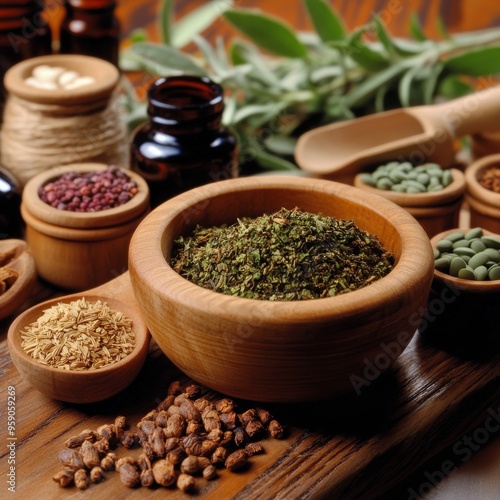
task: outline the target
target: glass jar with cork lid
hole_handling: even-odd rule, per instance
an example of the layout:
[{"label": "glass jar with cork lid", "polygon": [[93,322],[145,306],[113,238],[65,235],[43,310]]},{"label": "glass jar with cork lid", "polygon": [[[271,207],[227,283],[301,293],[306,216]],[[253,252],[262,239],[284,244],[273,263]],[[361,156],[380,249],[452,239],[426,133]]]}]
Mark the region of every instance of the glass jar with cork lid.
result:
[{"label": "glass jar with cork lid", "polygon": [[153,207],[180,193],[204,184],[237,176],[237,141],[232,132],[223,126],[222,117],[224,106],[222,87],[208,78],[191,75],[158,78],[148,89],[148,110],[149,122],[136,128],[132,135],[130,156],[132,169],[143,176],[148,183],[151,195],[151,203]]}]

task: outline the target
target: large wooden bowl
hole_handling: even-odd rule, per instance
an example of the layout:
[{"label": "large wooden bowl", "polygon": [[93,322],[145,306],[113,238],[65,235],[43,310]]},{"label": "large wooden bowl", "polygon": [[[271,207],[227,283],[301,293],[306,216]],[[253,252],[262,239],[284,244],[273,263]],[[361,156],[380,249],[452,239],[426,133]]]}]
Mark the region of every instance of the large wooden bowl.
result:
[{"label": "large wooden bowl", "polygon": [[[294,402],[321,399],[371,384],[374,374],[366,375],[367,366],[375,366],[376,376],[386,370],[402,352],[415,333],[428,296],[433,272],[433,256],[429,240],[422,228],[405,210],[383,198],[347,185],[325,180],[275,176],[226,180],[192,190],[160,205],[141,222],[132,239],[129,250],[129,270],[134,293],[153,337],[170,360],[192,378],[225,394],[252,400],[272,402]],[[225,295],[199,287],[180,276],[169,265],[173,239],[190,233],[196,224],[210,226],[233,222],[240,216],[257,216],[276,211],[283,207],[300,209],[341,219],[353,219],[360,228],[378,236],[385,247],[393,252],[397,263],[389,275],[364,288],[335,297],[305,301],[279,302],[247,299]]]},{"label": "large wooden bowl", "polygon": [[[134,298],[130,284],[128,272],[109,282],[82,294],[74,294],[49,300],[32,307],[14,319],[8,330],[8,342],[10,354],[14,364],[24,379],[37,390],[54,399],[72,403],[91,403],[101,401],[115,395],[125,389],[137,376],[145,362],[149,347],[150,335]],[[110,308],[119,311],[132,320],[135,337],[135,347],[129,355],[118,362],[99,369],[91,369],[79,371],[62,369],[43,364],[29,356],[21,346],[21,333],[25,327],[36,321],[46,310],[60,302],[66,303],[83,298],[90,302],[100,300],[107,303]]]}]

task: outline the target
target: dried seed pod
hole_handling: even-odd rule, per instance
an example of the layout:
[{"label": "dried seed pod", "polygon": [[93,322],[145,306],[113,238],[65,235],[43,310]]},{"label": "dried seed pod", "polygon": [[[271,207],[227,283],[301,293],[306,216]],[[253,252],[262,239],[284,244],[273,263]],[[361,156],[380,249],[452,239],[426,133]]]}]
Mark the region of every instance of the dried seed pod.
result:
[{"label": "dried seed pod", "polygon": [[76,436],[74,436],[65,441],[65,446],[69,448],[76,448],[80,447],[83,443],[85,441],[95,442],[97,439],[97,434],[94,430],[90,429],[86,429]]},{"label": "dried seed pod", "polygon": [[158,412],[155,419],[155,424],[160,427],[166,427],[167,425],[168,420],[169,416],[168,412],[164,410],[160,410],[162,411],[158,411]]},{"label": "dried seed pod", "polygon": [[188,399],[185,399],[178,405],[179,409],[179,413],[184,417],[186,421],[201,421],[201,414],[192,401]]},{"label": "dried seed pod", "polygon": [[239,449],[228,456],[225,462],[225,466],[228,470],[233,471],[239,470],[244,467],[247,463],[249,457],[246,451],[242,449]]},{"label": "dried seed pod", "polygon": [[74,481],[75,469],[65,468],[61,470],[58,473],[53,476],[53,480],[58,483],[61,487],[65,488],[71,486]]},{"label": "dried seed pod", "polygon": [[140,482],[141,486],[146,487],[153,487],[155,483],[154,477],[153,473],[151,469],[146,469],[141,471],[140,476]]},{"label": "dried seed pod", "polygon": [[212,409],[215,409],[215,405],[207,399],[202,397],[195,400],[194,403],[195,406],[201,414],[206,408]]},{"label": "dried seed pod", "polygon": [[182,438],[181,437],[181,442],[187,454],[190,455],[200,456],[202,449],[202,443],[204,439],[201,435],[191,434]]},{"label": "dried seed pod", "polygon": [[194,456],[188,456],[182,461],[180,465],[180,469],[181,473],[183,473],[193,475],[199,472],[200,468],[198,460],[198,457]]},{"label": "dried seed pod", "polygon": [[243,427],[238,427],[233,430],[234,437],[234,443],[235,443],[237,447],[241,448],[245,446],[248,443],[249,439],[248,435]]},{"label": "dried seed pod", "polygon": [[257,410],[253,409],[250,409],[239,415],[239,419],[242,425],[245,426],[251,421],[257,419],[258,419],[258,415]]},{"label": "dried seed pod", "polygon": [[108,453],[105,457],[101,459],[100,466],[104,471],[110,471],[115,470],[116,456],[114,453]]},{"label": "dried seed pod", "polygon": [[167,392],[168,395],[172,395],[176,396],[182,393],[182,387],[180,381],[173,381],[169,386]]},{"label": "dried seed pod", "polygon": [[224,433],[222,430],[218,429],[214,429],[208,433],[206,437],[206,439],[207,439],[214,442],[219,443],[224,439]]},{"label": "dried seed pod", "polygon": [[152,444],[148,441],[147,441],[143,443],[142,448],[143,453],[152,461],[156,459],[157,458],[154,450]]},{"label": "dried seed pod", "polygon": [[190,492],[194,490],[195,486],[195,482],[194,478],[190,475],[185,473],[180,473],[177,479],[177,487],[180,491],[185,492]]},{"label": "dried seed pod", "polygon": [[151,436],[154,431],[156,427],[154,420],[148,420],[150,419],[144,420],[143,418],[137,425],[137,427],[143,431],[148,437]]},{"label": "dried seed pod", "polygon": [[157,413],[157,411],[158,410],[154,409],[149,412],[143,417],[142,416],[141,422],[144,421],[154,421],[156,417]]},{"label": "dried seed pod", "polygon": [[123,446],[128,449],[132,448],[138,444],[138,437],[137,433],[126,431],[125,430],[121,436],[120,441]]},{"label": "dried seed pod", "polygon": [[117,439],[116,433],[116,429],[114,425],[106,424],[104,424],[97,428],[96,433],[97,431],[98,438],[104,438],[108,440],[111,446],[112,446],[116,443]]},{"label": "dried seed pod", "polygon": [[250,457],[257,454],[261,454],[265,451],[261,443],[256,442],[252,442],[247,444],[244,449]]},{"label": "dried seed pod", "polygon": [[220,465],[224,464],[229,454],[228,449],[222,446],[219,446],[213,453],[210,460],[215,465]]},{"label": "dried seed pod", "polygon": [[220,429],[222,425],[219,416],[218,412],[215,410],[209,410],[202,413],[202,419],[204,427],[207,433],[215,429]]},{"label": "dried seed pod", "polygon": [[131,465],[136,466],[136,462],[133,458],[129,456],[125,456],[120,458],[115,461],[115,468],[118,472],[123,465],[127,464]]},{"label": "dried seed pod", "polygon": [[241,425],[240,424],[237,413],[233,411],[234,412],[223,413],[219,414],[219,418],[221,422],[224,429],[228,430],[232,430],[236,427]]},{"label": "dried seed pod", "polygon": [[211,455],[219,445],[219,443],[212,441],[208,439],[205,439],[201,444],[200,456],[206,457]]},{"label": "dried seed pod", "polygon": [[164,434],[166,438],[177,437],[181,437],[184,435],[186,427],[186,422],[185,418],[181,415],[171,415],[168,419],[167,426],[163,430]]},{"label": "dried seed pod", "polygon": [[89,481],[88,476],[86,470],[82,469],[79,469],[75,471],[74,478],[74,482],[76,487],[81,490],[86,489],[89,485]]},{"label": "dried seed pod", "polygon": [[122,437],[123,433],[124,433],[128,426],[127,421],[125,416],[117,416],[115,419],[114,425],[116,434],[116,438],[120,441]]},{"label": "dried seed pod", "polygon": [[180,410],[178,405],[177,407],[175,404],[173,404],[166,410],[168,415],[180,414]]},{"label": "dried seed pod", "polygon": [[90,481],[93,483],[98,483],[104,480],[104,473],[102,468],[98,466],[92,468],[89,475],[90,477]]},{"label": "dried seed pod", "polygon": [[80,449],[80,453],[83,461],[87,469],[91,469],[100,465],[100,460],[98,452],[93,444],[89,441],[84,441]]},{"label": "dried seed pod", "polygon": [[138,428],[137,429],[134,433],[135,436],[137,441],[141,447],[144,446],[144,443],[148,442],[148,436],[142,429]]},{"label": "dried seed pod", "polygon": [[185,431],[185,434],[199,434],[204,431],[204,427],[203,426],[200,422],[193,421],[189,421],[187,424]]},{"label": "dried seed pod", "polygon": [[160,411],[164,411],[174,404],[175,396],[172,394],[170,394],[158,405],[157,410]]},{"label": "dried seed pod", "polygon": [[225,431],[222,439],[220,443],[218,443],[222,446],[228,446],[229,444],[234,442],[234,435],[233,431]]},{"label": "dried seed pod", "polygon": [[184,393],[188,399],[194,399],[198,397],[201,391],[201,389],[199,385],[195,384],[190,384],[184,389]]},{"label": "dried seed pod", "polygon": [[256,419],[251,419],[245,426],[245,430],[249,437],[252,439],[265,433],[265,429],[260,420]]},{"label": "dried seed pod", "polygon": [[168,461],[164,459],[161,459],[156,461],[153,465],[152,469],[153,475],[155,480],[159,485],[167,487],[173,484],[177,480],[177,475],[175,470],[173,464]]},{"label": "dried seed pod", "polygon": [[64,448],[59,454],[59,459],[64,466],[76,470],[86,468],[81,455],[78,451],[68,448]]},{"label": "dried seed pod", "polygon": [[205,457],[201,456],[203,457],[197,457],[198,462],[199,470],[203,470],[206,467],[212,464],[209,458]]},{"label": "dried seed pod", "polygon": [[100,439],[94,443],[94,446],[96,450],[100,456],[104,456],[105,455],[110,451],[111,447],[109,440],[106,438],[102,438]]},{"label": "dried seed pod", "polygon": [[267,410],[259,407],[257,409],[256,407],[257,414],[259,419],[263,425],[267,426],[273,418],[272,414]]},{"label": "dried seed pod", "polygon": [[202,473],[203,477],[207,480],[212,480],[216,478],[217,476],[217,471],[214,465],[209,465],[203,469]]},{"label": "dried seed pod", "polygon": [[215,409],[220,413],[224,413],[224,414],[232,412],[235,410],[235,404],[233,400],[228,398],[223,398],[215,402]]},{"label": "dried seed pod", "polygon": [[152,435],[150,440],[153,450],[154,454],[159,458],[164,458],[165,454],[165,448],[163,428],[157,426]]},{"label": "dried seed pod", "polygon": [[285,430],[283,426],[276,420],[272,420],[269,424],[269,425],[268,429],[271,436],[272,437],[276,439],[283,439],[285,436]]},{"label": "dried seed pod", "polygon": [[176,437],[171,437],[173,438],[168,438],[165,442],[165,451],[168,452],[180,447],[181,447],[181,441],[180,439]]},{"label": "dried seed pod", "polygon": [[136,466],[129,462],[125,462],[118,468],[120,479],[124,485],[130,488],[134,488],[140,485],[140,474]]},{"label": "dried seed pod", "polygon": [[170,462],[175,466],[180,465],[182,461],[186,458],[186,452],[180,447],[177,448],[170,451],[166,454],[166,459]]},{"label": "dried seed pod", "polygon": [[149,458],[143,453],[141,454],[140,454],[136,461],[136,465],[141,472],[142,470],[151,469],[151,462]]}]

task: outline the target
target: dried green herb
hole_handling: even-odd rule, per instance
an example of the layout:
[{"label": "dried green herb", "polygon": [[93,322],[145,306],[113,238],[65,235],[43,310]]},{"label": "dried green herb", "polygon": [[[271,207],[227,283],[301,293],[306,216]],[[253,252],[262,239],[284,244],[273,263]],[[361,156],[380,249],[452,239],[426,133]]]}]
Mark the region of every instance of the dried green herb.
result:
[{"label": "dried green herb", "polygon": [[283,301],[322,298],[352,291],[365,286],[389,273],[395,263],[392,254],[384,249],[377,237],[359,229],[352,220],[342,220],[301,211],[297,208],[290,210],[283,208],[276,213],[255,218],[242,218],[232,225],[207,228],[197,226],[190,236],[178,238],[175,242],[171,264],[178,273],[195,284],[221,293],[255,299]]}]

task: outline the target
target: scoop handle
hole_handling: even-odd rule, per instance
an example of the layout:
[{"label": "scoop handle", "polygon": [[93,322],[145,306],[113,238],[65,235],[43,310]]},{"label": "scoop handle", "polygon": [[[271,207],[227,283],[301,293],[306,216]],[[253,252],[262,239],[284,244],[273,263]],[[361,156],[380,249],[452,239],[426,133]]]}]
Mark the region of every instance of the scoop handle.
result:
[{"label": "scoop handle", "polygon": [[490,131],[500,130],[500,84],[451,101],[436,106],[435,110],[445,122],[455,138],[467,135]]}]

